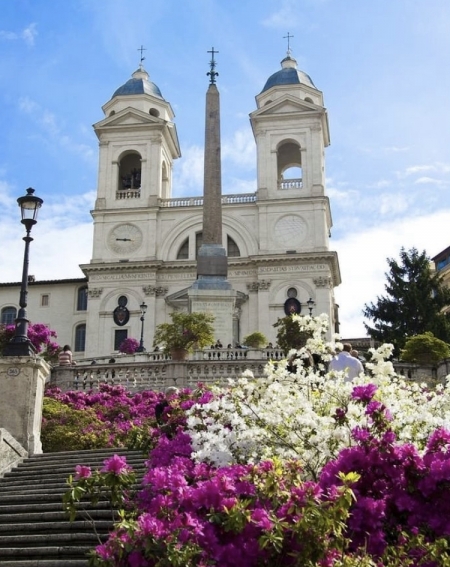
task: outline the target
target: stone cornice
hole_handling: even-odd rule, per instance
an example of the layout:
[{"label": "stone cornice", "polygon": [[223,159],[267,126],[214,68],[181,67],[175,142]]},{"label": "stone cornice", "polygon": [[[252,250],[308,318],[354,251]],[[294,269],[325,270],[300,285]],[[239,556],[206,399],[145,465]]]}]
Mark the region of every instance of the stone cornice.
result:
[{"label": "stone cornice", "polygon": [[[292,267],[297,266],[304,266],[314,264],[324,264],[329,268],[332,279],[332,287],[339,285],[341,280],[337,251],[324,251],[322,252],[304,252],[289,254],[269,254],[228,259],[228,270],[261,270],[261,276],[264,272],[264,268],[282,266]],[[180,274],[196,273],[196,262],[178,261],[165,262],[160,260],[150,261],[98,263],[79,265],[86,276],[116,274],[118,280],[121,274],[143,273],[147,272],[155,282],[159,280],[164,280],[164,274],[171,273],[173,278],[176,272]],[[297,270],[289,270],[293,273]]]}]

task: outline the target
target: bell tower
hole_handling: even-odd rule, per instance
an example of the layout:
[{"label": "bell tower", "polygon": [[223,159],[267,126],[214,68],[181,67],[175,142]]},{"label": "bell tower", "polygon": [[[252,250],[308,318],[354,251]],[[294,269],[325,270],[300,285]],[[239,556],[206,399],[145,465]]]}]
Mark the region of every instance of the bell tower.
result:
[{"label": "bell tower", "polygon": [[[144,259],[155,255],[151,240],[144,237],[149,234],[145,227],[150,209],[158,207],[158,200],[171,198],[173,161],[181,155],[175,124],[173,122],[174,114],[170,104],[165,100],[156,84],[150,81],[148,74],[141,64],[129,80],[115,91],[111,99],[102,108],[105,118],[93,126],[99,141],[99,164],[97,197],[93,214],[94,220],[94,236],[93,261],[116,261],[122,258]],[[118,220],[127,221],[122,225],[117,225]]]}]

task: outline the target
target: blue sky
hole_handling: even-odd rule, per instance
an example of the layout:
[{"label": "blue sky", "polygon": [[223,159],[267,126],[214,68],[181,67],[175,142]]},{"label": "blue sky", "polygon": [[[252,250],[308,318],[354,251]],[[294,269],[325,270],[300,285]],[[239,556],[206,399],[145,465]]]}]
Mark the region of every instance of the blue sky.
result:
[{"label": "blue sky", "polygon": [[397,257],[401,247],[425,249],[431,257],[449,245],[450,207],[450,2],[444,0],[251,0],[238,3],[230,0],[14,0],[3,2],[0,23],[0,132],[0,282],[21,280],[23,237],[16,200],[30,185],[45,200],[38,225],[34,228],[29,271],[41,280],[82,276],[77,264],[89,262],[93,245],[90,211],[95,199],[98,147],[92,124],[104,118],[101,108],[139,65],[139,46],[146,47],[144,66],[173,108],[183,157],[175,163],[174,196],[201,194],[203,173],[204,107],[210,48],[215,46],[221,105],[223,193],[252,192],[256,190],[256,152],[248,116],[255,108],[255,98],[270,75],[278,70],[287,48],[286,35],[290,32],[292,53],[301,69],[310,75],[323,94],[330,122],[331,145],[326,151],[327,192],[331,202],[333,224],[330,248],[338,252],[343,283],[335,290],[340,309],[342,335],[346,337],[365,336],[361,309],[384,291],[386,258]]}]

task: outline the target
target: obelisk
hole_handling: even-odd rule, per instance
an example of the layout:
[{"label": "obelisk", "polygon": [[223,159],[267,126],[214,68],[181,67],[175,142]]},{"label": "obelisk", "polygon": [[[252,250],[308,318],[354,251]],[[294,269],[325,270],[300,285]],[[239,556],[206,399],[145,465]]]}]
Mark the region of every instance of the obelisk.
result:
[{"label": "obelisk", "polygon": [[218,52],[213,49],[207,52],[212,54],[210,65],[210,71],[206,74],[211,78],[206,97],[205,132],[204,168],[203,233],[202,245],[198,251],[197,262],[197,279],[189,290],[190,312],[211,312],[215,317],[215,339],[220,341],[224,344],[233,344],[233,317],[236,295],[227,279],[227,255],[222,240],[222,211],[221,166],[220,113],[220,98],[216,83],[217,72],[215,71],[216,63],[214,56]]}]

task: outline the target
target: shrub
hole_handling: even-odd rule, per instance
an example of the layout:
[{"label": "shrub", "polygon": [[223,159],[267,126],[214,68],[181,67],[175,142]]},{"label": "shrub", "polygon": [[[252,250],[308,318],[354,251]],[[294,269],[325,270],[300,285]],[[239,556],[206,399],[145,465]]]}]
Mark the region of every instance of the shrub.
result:
[{"label": "shrub", "polygon": [[256,331],[244,337],[243,341],[243,345],[254,348],[262,348],[263,346],[267,344],[267,340],[264,334],[258,331]]},{"label": "shrub", "polygon": [[134,354],[137,350],[138,349],[140,342],[133,338],[127,338],[122,341],[122,342],[119,347],[119,352],[123,353],[124,354]]},{"label": "shrub", "polygon": [[436,364],[440,361],[450,356],[450,345],[447,343],[437,338],[430,332],[426,332],[423,334],[417,335],[410,338],[406,341],[404,350],[401,351],[401,360],[419,364]]}]

